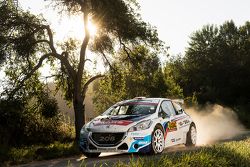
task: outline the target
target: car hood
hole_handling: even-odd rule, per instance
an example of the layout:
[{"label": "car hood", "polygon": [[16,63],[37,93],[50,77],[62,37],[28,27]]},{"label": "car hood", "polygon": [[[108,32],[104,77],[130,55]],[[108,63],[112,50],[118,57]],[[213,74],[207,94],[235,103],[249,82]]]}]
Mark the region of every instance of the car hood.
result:
[{"label": "car hood", "polygon": [[117,116],[99,116],[94,119],[89,123],[87,128],[89,131],[96,132],[126,132],[129,128],[133,126],[139,122],[146,119],[152,115],[121,115]]}]

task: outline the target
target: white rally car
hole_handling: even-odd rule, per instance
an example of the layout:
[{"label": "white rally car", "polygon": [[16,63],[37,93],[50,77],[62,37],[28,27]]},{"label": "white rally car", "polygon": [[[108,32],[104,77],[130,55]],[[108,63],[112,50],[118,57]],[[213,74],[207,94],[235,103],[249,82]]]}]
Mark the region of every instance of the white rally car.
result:
[{"label": "white rally car", "polygon": [[101,152],[119,152],[136,153],[136,152],[157,154],[162,152],[164,148],[180,144],[184,144],[187,146],[194,146],[196,143],[196,128],[195,124],[189,115],[185,113],[179,104],[179,101],[162,98],[137,98],[120,102],[119,102],[111,107],[101,115],[95,118],[84,126],[81,130],[80,143],[80,148],[84,155],[88,157],[98,157]]}]

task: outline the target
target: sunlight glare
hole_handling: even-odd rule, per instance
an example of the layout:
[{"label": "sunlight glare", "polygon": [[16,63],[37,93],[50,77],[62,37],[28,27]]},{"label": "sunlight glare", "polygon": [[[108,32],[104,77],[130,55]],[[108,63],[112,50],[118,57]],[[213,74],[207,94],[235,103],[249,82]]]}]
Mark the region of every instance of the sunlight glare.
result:
[{"label": "sunlight glare", "polygon": [[88,24],[88,29],[91,36],[95,36],[97,32],[97,27],[98,26],[94,25],[90,20]]}]

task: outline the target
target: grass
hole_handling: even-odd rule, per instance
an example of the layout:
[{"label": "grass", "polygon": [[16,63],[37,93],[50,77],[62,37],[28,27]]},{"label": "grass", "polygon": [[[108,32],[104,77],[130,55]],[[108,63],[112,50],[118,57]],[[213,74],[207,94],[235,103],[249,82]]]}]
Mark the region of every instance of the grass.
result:
[{"label": "grass", "polygon": [[47,145],[36,145],[23,147],[17,148],[1,148],[0,151],[0,166],[6,166],[20,164],[26,163],[37,160],[46,160],[61,157],[66,157],[68,156],[80,154],[78,147],[73,143],[75,142],[65,143],[55,142],[55,143]]},{"label": "grass", "polygon": [[172,167],[223,167],[227,166],[244,167],[250,167],[250,138],[242,141],[235,141],[218,144],[211,146],[203,147],[193,151],[189,151],[173,153],[168,153],[164,155],[160,156],[148,156],[136,159],[132,158],[129,163],[120,162],[113,166],[120,167],[147,167],[152,166],[152,167],[156,166],[167,167],[171,166]]},{"label": "grass", "polygon": [[[156,166],[165,167],[171,166],[176,167],[223,167],[227,166],[246,167],[250,166],[250,138],[240,141],[234,141],[203,147],[197,148],[196,150],[162,154],[161,156],[148,156],[146,155],[139,158],[132,157],[129,162],[118,162],[115,164],[104,164],[100,166],[104,166],[125,167],[152,167]],[[46,146],[40,145],[18,148],[11,148],[9,149],[1,147],[0,152],[0,166],[6,166],[27,163],[36,160],[44,160],[56,158],[61,157],[65,157],[73,155],[79,155],[80,153],[77,147],[73,142],[69,143],[64,143],[56,142]],[[80,166],[85,166],[83,162]],[[68,165],[71,166],[70,162]]]}]

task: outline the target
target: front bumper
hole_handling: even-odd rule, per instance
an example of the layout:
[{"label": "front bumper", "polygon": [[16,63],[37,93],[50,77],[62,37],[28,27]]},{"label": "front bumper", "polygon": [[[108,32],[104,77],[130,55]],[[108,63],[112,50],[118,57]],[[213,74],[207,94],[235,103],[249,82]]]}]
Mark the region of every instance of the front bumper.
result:
[{"label": "front bumper", "polygon": [[150,134],[148,130],[142,130],[144,131],[129,132],[125,132],[124,135],[121,140],[117,143],[112,145],[113,144],[99,144],[94,141],[92,137],[92,132],[85,132],[81,134],[80,141],[80,150],[83,152],[97,153],[98,152],[117,152],[134,153],[138,152],[145,153],[149,152],[151,149],[151,132]]}]

